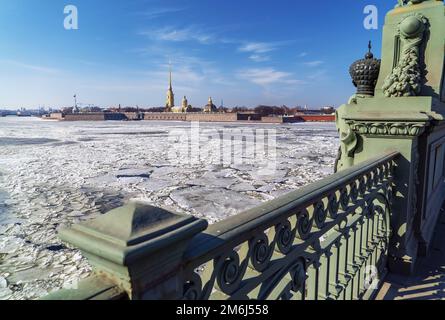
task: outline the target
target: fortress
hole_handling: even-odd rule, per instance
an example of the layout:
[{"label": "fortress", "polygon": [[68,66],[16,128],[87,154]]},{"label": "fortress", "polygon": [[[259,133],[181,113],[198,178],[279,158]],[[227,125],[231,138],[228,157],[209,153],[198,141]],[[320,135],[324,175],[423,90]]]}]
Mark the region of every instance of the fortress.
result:
[{"label": "fortress", "polygon": [[[166,105],[165,109],[165,113],[187,113],[192,112],[192,106],[188,104],[187,96],[184,96],[182,101],[181,106],[175,106],[175,95],[173,91],[172,80],[172,69],[170,63],[169,76],[169,87],[167,93]],[[214,104],[212,98],[210,97],[207,104],[204,108],[204,113],[214,113],[219,112],[217,108]]]},{"label": "fortress", "polygon": [[112,112],[80,112],[76,105],[73,109],[73,113],[63,113],[59,112],[44,116],[42,119],[64,121],[137,121],[141,120],[152,121],[186,121],[191,122],[195,121],[202,122],[241,122],[266,123],[277,124],[303,122],[332,122],[336,119],[334,115],[322,114],[300,114],[292,116],[266,116],[253,112],[229,112],[219,111],[213,101],[212,97],[209,97],[208,103],[198,112],[190,105],[186,96],[183,97],[181,106],[175,106],[175,94],[173,90],[172,77],[172,69],[170,64],[169,73],[169,85],[166,96],[166,102],[164,112],[143,112],[138,110],[137,112],[121,112],[121,108]]}]

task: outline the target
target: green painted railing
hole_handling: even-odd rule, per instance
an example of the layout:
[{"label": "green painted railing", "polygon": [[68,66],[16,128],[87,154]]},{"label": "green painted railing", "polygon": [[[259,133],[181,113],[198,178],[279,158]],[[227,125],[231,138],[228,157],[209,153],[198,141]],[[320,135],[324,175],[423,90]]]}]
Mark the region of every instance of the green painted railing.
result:
[{"label": "green painted railing", "polygon": [[[390,236],[390,203],[393,191],[392,174],[396,152],[376,158],[259,207],[211,226],[193,240],[184,256],[185,266],[184,299],[295,299],[299,300],[356,299],[369,297],[378,286],[378,280],[386,271],[387,250]],[[201,271],[194,271],[203,266]]]},{"label": "green painted railing", "polygon": [[386,271],[387,253],[390,234],[390,204],[394,190],[393,181],[393,171],[398,153],[389,153],[353,167],[258,207],[208,227],[204,221],[175,214],[168,211],[137,203],[113,211],[97,219],[61,232],[62,238],[79,247],[90,260],[95,269],[95,285],[82,285],[78,290],[66,290],[50,295],[45,299],[106,299],[117,298],[148,299],[254,299],[258,300],[273,299],[319,300],[330,299],[363,299],[371,297]]}]

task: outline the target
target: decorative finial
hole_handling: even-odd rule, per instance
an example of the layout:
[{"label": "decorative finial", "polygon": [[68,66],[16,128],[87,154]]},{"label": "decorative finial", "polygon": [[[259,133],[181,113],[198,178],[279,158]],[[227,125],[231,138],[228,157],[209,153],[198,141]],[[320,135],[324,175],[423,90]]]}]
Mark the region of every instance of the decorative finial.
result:
[{"label": "decorative finial", "polygon": [[380,68],[381,61],[376,59],[371,51],[372,45],[371,41],[369,41],[368,46],[368,51],[365,56],[365,58],[357,61],[352,64],[350,68],[350,74],[353,80],[353,84],[357,87],[357,94],[365,96],[374,96],[374,92],[377,81],[379,76]]},{"label": "decorative finial", "polygon": [[372,47],[372,41],[370,40],[368,44],[368,52],[365,56],[366,59],[372,59],[374,56],[372,52],[371,53]]}]

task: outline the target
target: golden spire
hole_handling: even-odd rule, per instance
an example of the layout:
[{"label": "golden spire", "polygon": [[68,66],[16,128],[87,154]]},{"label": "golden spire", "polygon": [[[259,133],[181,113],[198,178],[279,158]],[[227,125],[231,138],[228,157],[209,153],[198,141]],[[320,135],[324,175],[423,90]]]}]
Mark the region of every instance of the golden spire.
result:
[{"label": "golden spire", "polygon": [[172,65],[170,60],[169,65],[169,88],[167,93],[166,110],[164,111],[169,112],[171,112],[173,107],[174,107],[174,95],[172,87]]},{"label": "golden spire", "polygon": [[172,68],[171,61],[169,61],[169,87],[171,91],[172,89]]}]

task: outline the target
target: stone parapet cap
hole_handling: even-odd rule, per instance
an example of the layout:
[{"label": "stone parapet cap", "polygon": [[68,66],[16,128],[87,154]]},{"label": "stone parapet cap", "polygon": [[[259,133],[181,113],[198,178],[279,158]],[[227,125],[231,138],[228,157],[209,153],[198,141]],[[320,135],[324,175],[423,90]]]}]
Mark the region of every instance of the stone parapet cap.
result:
[{"label": "stone parapet cap", "polygon": [[432,120],[443,121],[445,118],[445,103],[441,102],[433,97],[423,96],[417,97],[404,97],[388,98],[384,97],[364,98],[356,97],[353,102],[345,105],[346,107],[341,115],[341,119],[385,120],[394,120],[425,121]]},{"label": "stone parapet cap", "polygon": [[62,229],[59,234],[61,239],[75,246],[85,252],[109,261],[118,265],[127,266],[136,262],[177,243],[186,242],[198,233],[206,229],[208,224],[205,220],[198,219],[192,216],[177,214],[165,209],[157,208],[141,202],[133,202],[128,205],[114,210],[93,220],[75,225],[70,229]]},{"label": "stone parapet cap", "polygon": [[391,112],[392,109],[395,112],[420,112],[429,111],[438,103],[434,97],[428,96],[406,97],[381,97],[365,98],[357,96],[355,100],[357,102],[352,105],[361,110],[364,109],[366,110],[369,109],[378,111]]},{"label": "stone parapet cap", "polygon": [[425,123],[429,122],[434,119],[433,114],[423,113],[389,112],[350,112],[341,117],[346,121],[363,121],[386,122],[418,122]]},{"label": "stone parapet cap", "polygon": [[428,0],[426,1],[420,1],[418,4],[412,5],[399,6],[394,9],[388,13],[387,18],[391,18],[393,16],[398,16],[402,14],[408,14],[414,11],[418,11],[419,9],[423,10],[440,6],[444,6],[442,0]]}]

